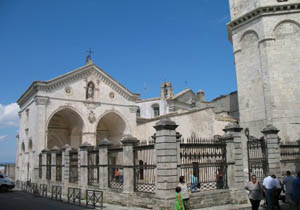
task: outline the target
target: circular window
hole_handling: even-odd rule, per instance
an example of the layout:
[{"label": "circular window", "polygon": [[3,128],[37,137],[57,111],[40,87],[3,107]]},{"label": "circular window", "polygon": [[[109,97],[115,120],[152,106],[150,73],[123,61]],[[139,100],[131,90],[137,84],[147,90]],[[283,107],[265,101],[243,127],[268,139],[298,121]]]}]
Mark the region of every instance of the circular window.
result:
[{"label": "circular window", "polygon": [[111,93],[110,91],[109,96],[112,100],[115,96],[116,95],[112,92]]},{"label": "circular window", "polygon": [[72,88],[71,87],[67,87],[65,88],[65,92],[67,95],[71,95],[72,93]]}]

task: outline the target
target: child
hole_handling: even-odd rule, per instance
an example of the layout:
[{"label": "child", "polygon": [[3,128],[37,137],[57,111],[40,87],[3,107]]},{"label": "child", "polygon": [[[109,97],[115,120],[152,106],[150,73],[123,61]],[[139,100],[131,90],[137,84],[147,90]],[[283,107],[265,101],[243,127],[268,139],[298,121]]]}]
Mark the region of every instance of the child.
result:
[{"label": "child", "polygon": [[181,189],[180,187],[176,187],[175,192],[176,190],[176,200],[174,208],[174,210],[185,210],[182,197],[181,193]]}]

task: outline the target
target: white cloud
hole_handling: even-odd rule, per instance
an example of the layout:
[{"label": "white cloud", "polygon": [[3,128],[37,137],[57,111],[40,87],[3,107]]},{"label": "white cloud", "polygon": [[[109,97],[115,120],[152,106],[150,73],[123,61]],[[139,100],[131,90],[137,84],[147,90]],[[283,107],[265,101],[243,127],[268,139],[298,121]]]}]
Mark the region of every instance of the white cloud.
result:
[{"label": "white cloud", "polygon": [[4,136],[0,136],[0,142],[3,142],[7,140],[8,135],[2,135]]},{"label": "white cloud", "polygon": [[17,127],[18,125],[19,117],[18,119],[19,106],[16,104],[18,103],[10,103],[12,104],[4,105],[0,104],[0,128],[3,127]]}]

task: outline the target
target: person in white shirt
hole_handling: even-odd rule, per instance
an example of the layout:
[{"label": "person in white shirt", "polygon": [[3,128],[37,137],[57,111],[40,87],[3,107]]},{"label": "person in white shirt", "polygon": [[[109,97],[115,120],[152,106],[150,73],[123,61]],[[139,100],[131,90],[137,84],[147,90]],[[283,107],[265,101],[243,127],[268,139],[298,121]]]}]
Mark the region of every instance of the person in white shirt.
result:
[{"label": "person in white shirt", "polygon": [[272,205],[274,209],[278,209],[279,210],[281,209],[279,203],[280,194],[282,189],[282,186],[280,180],[274,175],[272,175],[272,177],[274,180],[275,187],[273,187],[272,191],[271,195],[272,193]]},{"label": "person in white shirt", "polygon": [[180,176],[179,181],[178,187],[182,188],[181,189],[182,197],[185,209],[186,210],[190,210],[189,198],[189,194],[187,184],[185,182],[185,178],[184,176]]},{"label": "person in white shirt", "polygon": [[272,210],[273,206],[272,199],[272,189],[276,187],[276,182],[275,184],[274,177],[273,179],[270,175],[265,178],[264,177],[263,184],[263,185],[265,192],[267,204],[267,210]]}]

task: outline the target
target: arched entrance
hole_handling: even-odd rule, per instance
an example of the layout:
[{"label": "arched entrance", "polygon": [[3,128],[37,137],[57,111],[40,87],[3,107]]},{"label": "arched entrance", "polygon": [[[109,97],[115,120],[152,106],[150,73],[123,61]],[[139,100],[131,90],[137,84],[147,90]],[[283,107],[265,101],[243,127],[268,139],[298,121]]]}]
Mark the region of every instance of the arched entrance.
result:
[{"label": "arched entrance", "polygon": [[99,122],[97,126],[97,133],[96,137],[98,146],[99,142],[105,138],[106,138],[112,142],[114,144],[119,144],[126,128],[126,124],[122,118],[116,113],[112,112],[110,112],[102,117]]},{"label": "arched entrance", "polygon": [[59,111],[53,115],[48,124],[47,148],[50,149],[56,146],[60,148],[61,148],[66,144],[67,144],[74,148],[78,148],[82,143],[82,137],[83,121],[80,116],[76,112],[71,109],[67,108],[66,108]]}]

